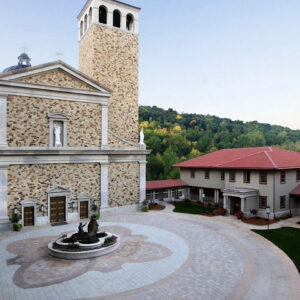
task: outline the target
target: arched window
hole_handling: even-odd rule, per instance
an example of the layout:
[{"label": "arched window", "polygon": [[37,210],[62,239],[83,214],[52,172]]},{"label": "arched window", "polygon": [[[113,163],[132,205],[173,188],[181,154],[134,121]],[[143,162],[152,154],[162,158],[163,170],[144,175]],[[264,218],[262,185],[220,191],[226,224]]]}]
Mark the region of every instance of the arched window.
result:
[{"label": "arched window", "polygon": [[92,6],[89,11],[89,21],[88,19],[89,23],[88,21],[89,27],[90,27],[92,23]]},{"label": "arched window", "polygon": [[121,27],[121,15],[120,11],[116,10],[114,10],[113,15],[113,26],[119,28]]},{"label": "arched window", "polygon": [[102,6],[99,7],[99,23],[106,24],[107,24],[107,11],[106,7],[102,5]]},{"label": "arched window", "polygon": [[84,20],[84,31],[88,30],[87,29],[87,21],[88,17],[86,13]]},{"label": "arched window", "polygon": [[126,27],[128,31],[133,31],[134,27],[133,29],[134,19],[134,18],[132,14],[128,14],[126,18]]},{"label": "arched window", "polygon": [[80,26],[80,37],[82,37],[83,33],[83,21],[81,21]]}]

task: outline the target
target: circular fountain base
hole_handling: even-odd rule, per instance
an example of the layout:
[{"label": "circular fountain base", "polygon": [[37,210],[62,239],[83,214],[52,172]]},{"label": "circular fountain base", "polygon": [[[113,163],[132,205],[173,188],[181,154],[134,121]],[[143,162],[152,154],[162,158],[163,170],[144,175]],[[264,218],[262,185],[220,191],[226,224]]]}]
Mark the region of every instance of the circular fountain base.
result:
[{"label": "circular fountain base", "polygon": [[[118,249],[120,245],[120,237],[116,235],[106,232],[107,236],[104,238],[100,238],[98,242],[93,244],[84,244],[77,242],[73,244],[69,243],[64,243],[63,241],[66,237],[60,238],[48,244],[48,253],[52,256],[56,258],[70,260],[79,260],[93,258],[101,256],[106,255]],[[113,244],[105,246],[105,238],[115,237],[115,240]],[[72,234],[69,234],[68,237],[72,236]]]}]

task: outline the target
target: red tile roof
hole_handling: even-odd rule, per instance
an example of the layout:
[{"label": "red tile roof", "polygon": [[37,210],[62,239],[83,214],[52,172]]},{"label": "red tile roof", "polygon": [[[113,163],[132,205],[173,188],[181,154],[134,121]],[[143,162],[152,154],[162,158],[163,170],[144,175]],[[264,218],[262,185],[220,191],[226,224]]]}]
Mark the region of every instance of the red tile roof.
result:
[{"label": "red tile roof", "polygon": [[147,181],[146,185],[146,189],[148,190],[163,189],[174,188],[178,187],[182,187],[187,186],[183,181],[175,179],[176,180],[167,180],[151,181]]},{"label": "red tile roof", "polygon": [[300,196],[300,184],[293,190],[292,190],[290,194],[292,195],[299,196]]},{"label": "red tile roof", "polygon": [[174,165],[174,167],[185,168],[208,168],[231,169],[265,169],[269,170],[284,169],[291,169],[300,168],[300,153],[291,151],[284,150],[272,147],[258,147],[256,148],[249,148],[227,149],[218,151],[190,160]]}]

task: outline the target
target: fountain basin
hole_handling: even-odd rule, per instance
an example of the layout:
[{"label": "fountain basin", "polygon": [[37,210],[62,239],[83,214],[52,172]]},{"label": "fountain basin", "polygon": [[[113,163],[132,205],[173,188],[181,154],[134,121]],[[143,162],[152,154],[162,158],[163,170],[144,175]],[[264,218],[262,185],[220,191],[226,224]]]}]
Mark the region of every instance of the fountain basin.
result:
[{"label": "fountain basin", "polygon": [[[73,243],[74,244],[68,243],[64,243],[63,240],[67,237],[62,237],[56,240],[49,243],[48,246],[48,253],[52,256],[56,258],[70,260],[77,260],[93,258],[101,256],[106,255],[118,249],[120,245],[120,237],[116,235],[112,234],[108,232],[104,232],[108,235],[104,238],[100,238],[98,242],[93,244],[83,244],[79,242]],[[116,237],[114,243],[108,246],[105,246],[105,240],[112,237]],[[73,235],[73,234],[68,234],[67,238]],[[67,247],[72,247],[68,250]]]}]

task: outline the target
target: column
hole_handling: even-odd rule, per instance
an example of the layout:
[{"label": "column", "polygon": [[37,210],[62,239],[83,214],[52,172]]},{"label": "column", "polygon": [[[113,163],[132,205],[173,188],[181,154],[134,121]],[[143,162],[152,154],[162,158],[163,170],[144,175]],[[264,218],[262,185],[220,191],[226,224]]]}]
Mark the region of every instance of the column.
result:
[{"label": "column", "polygon": [[99,23],[99,7],[96,6],[92,8],[92,24]]},{"label": "column", "polygon": [[108,105],[102,105],[102,128],[101,126],[102,133],[102,137],[101,148],[103,149],[107,149],[108,147]]},{"label": "column", "polygon": [[245,198],[241,198],[241,211],[244,212],[245,210],[245,201],[246,199]]},{"label": "column", "polygon": [[8,202],[7,195],[7,174],[8,166],[0,166],[0,230],[8,229],[9,227],[8,209],[8,205],[7,200]]},{"label": "column", "polygon": [[140,203],[142,203],[146,198],[146,167],[147,161],[140,161]]},{"label": "column", "polygon": [[0,96],[0,147],[7,147],[7,96],[1,95]]},{"label": "column", "polygon": [[127,31],[126,25],[127,17],[126,19],[126,14],[125,14],[121,12],[121,29],[125,31],[126,29]]},{"label": "column", "polygon": [[202,202],[203,202],[203,189],[199,188],[199,201]]},{"label": "column", "polygon": [[108,172],[109,164],[105,162],[106,163],[101,163],[101,210],[109,207],[108,198]]},{"label": "column", "polygon": [[220,203],[219,202],[219,190],[214,190],[214,199],[216,204]]},{"label": "column", "polygon": [[171,201],[172,199],[172,190],[170,189],[168,189],[168,200]]}]

